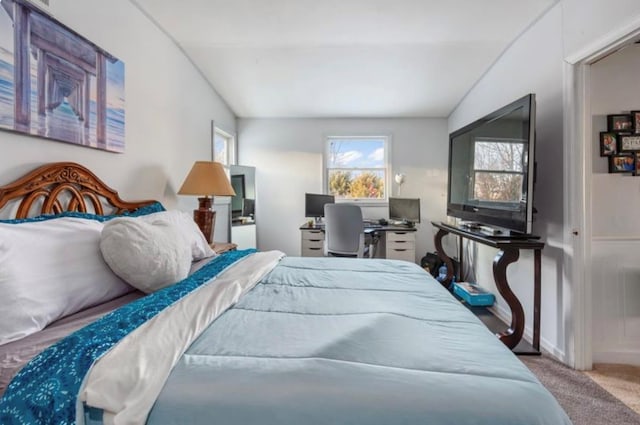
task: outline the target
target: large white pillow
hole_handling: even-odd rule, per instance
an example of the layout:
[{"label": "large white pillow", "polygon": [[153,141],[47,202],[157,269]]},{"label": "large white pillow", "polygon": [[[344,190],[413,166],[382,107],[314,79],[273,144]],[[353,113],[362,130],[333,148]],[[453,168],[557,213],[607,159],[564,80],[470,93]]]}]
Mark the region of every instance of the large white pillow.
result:
[{"label": "large white pillow", "polygon": [[203,234],[189,213],[181,211],[173,210],[154,213],[148,215],[137,217],[137,219],[149,223],[155,223],[161,221],[167,222],[176,227],[181,234],[187,241],[191,248],[193,262],[199,260],[217,255],[211,248],[207,242]]},{"label": "large white pillow", "polygon": [[192,256],[191,245],[183,236],[180,228],[164,220],[157,220],[149,223],[139,218],[116,218],[105,224],[100,243],[100,249],[106,262],[116,274],[132,286],[146,293],[151,293],[177,282],[187,277],[192,263]]},{"label": "large white pillow", "polygon": [[99,249],[101,233],[104,224],[93,220],[66,217],[48,220],[15,224],[0,223],[0,344],[19,339],[40,330],[53,321],[86,308],[115,298],[134,290],[112,272],[103,259]]}]

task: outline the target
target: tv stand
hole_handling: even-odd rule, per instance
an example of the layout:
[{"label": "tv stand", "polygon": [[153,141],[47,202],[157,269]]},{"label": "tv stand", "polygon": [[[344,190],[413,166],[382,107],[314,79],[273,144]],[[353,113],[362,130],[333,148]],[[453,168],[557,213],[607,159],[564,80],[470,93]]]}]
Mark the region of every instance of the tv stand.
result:
[{"label": "tv stand", "polygon": [[536,354],[539,354],[540,340],[540,313],[541,291],[541,252],[545,243],[538,241],[539,237],[515,238],[510,235],[505,235],[505,238],[497,238],[492,235],[487,235],[474,230],[467,230],[459,226],[453,226],[443,223],[432,222],[432,225],[439,230],[434,237],[434,242],[438,256],[447,266],[447,276],[442,285],[448,288],[453,277],[454,266],[453,261],[445,252],[442,246],[442,238],[448,234],[456,235],[460,238],[459,249],[459,270],[463,269],[463,238],[499,249],[493,261],[493,273],[496,286],[500,294],[507,303],[511,311],[511,322],[508,329],[497,334],[498,338],[508,347],[512,350],[521,341],[524,332],[525,317],[523,308],[519,300],[510,287],[507,278],[507,266],[519,259],[521,249],[534,250],[534,274],[533,278],[534,290],[533,335],[532,345]]}]

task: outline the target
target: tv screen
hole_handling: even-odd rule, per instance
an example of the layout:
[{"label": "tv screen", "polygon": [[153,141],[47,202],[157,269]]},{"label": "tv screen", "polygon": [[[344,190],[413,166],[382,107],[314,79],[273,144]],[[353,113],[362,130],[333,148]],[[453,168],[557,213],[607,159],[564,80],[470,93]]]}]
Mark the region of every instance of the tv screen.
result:
[{"label": "tv screen", "polygon": [[389,197],[389,219],[391,220],[412,223],[420,223],[420,199],[400,198]]},{"label": "tv screen", "polygon": [[335,199],[333,195],[315,194],[305,193],[305,217],[312,217],[316,218],[320,217],[324,217],[324,205],[327,203],[334,203]]},{"label": "tv screen", "polygon": [[448,196],[447,215],[484,225],[495,226],[522,234],[530,234],[532,230],[535,133],[535,94],[529,94],[470,124],[450,134]]}]

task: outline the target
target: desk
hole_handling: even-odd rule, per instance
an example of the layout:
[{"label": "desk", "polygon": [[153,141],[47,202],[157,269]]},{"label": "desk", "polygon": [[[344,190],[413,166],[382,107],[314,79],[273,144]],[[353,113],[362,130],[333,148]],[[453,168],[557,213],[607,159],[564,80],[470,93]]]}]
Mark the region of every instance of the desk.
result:
[{"label": "desk", "polygon": [[[506,301],[511,311],[511,323],[508,329],[497,334],[500,340],[512,350],[520,341],[524,332],[525,318],[524,311],[518,298],[512,291],[508,283],[506,271],[508,265],[518,260],[520,249],[529,249],[534,251],[534,274],[533,278],[534,290],[534,304],[533,335],[532,346],[539,354],[540,334],[541,271],[541,253],[544,243],[533,239],[506,239],[494,238],[490,236],[441,223],[432,222],[433,226],[439,229],[434,238],[435,247],[438,255],[447,265],[447,278],[441,283],[447,288],[453,276],[454,267],[452,260],[444,251],[442,245],[442,238],[449,233],[459,236],[460,257],[462,261],[462,238],[467,239],[499,249],[493,261],[493,273],[496,286],[500,294]],[[464,265],[460,260],[460,271]]]},{"label": "desk", "polygon": [[[390,225],[382,226],[364,222],[364,234],[376,235],[378,238],[375,258],[380,258],[395,259],[415,262],[415,236],[416,228],[410,228],[403,226]],[[323,256],[324,233],[324,225],[314,225],[310,226],[306,223],[299,228],[301,232],[301,256],[306,257],[319,257]]]}]

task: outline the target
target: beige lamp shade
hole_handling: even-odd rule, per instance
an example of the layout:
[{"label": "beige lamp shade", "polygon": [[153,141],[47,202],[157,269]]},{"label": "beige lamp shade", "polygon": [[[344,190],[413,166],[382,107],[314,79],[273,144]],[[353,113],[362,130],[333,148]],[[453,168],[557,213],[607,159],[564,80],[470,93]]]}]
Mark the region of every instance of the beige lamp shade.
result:
[{"label": "beige lamp shade", "polygon": [[177,194],[186,195],[213,196],[234,196],[235,192],[229,181],[222,164],[217,162],[205,161],[196,161]]}]

